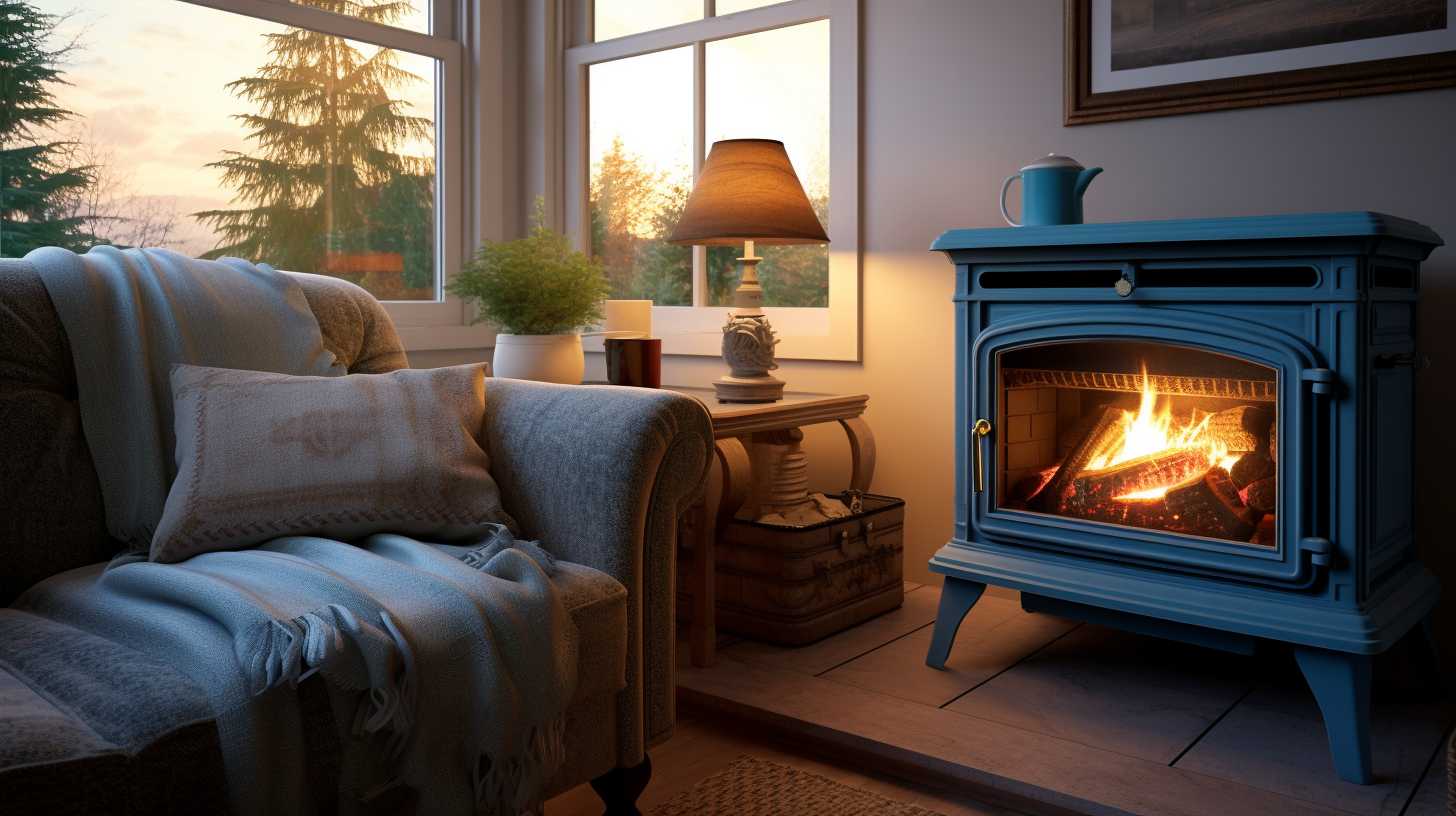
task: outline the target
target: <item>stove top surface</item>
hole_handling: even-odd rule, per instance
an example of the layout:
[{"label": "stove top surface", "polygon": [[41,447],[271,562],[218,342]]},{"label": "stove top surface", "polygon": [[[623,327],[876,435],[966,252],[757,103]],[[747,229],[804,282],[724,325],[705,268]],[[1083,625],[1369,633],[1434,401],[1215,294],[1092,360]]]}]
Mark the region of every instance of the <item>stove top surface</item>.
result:
[{"label": "stove top surface", "polygon": [[932,243],[930,250],[939,251],[997,248],[1065,246],[1091,246],[1117,244],[1176,243],[1195,241],[1291,240],[1315,238],[1391,238],[1408,240],[1431,249],[1445,244],[1433,230],[1417,222],[1377,212],[1355,211],[1240,217],[1139,221],[1042,226],[960,229],[947,230]]}]

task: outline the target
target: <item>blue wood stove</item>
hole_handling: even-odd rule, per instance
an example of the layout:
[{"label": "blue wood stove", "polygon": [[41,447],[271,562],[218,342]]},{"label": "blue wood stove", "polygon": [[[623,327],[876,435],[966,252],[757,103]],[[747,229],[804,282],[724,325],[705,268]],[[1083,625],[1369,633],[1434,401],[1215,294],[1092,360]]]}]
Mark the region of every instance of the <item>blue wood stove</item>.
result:
[{"label": "blue wood stove", "polygon": [[1429,616],[1440,591],[1434,576],[1418,562],[1413,533],[1414,376],[1422,361],[1414,346],[1420,263],[1443,241],[1424,225],[1374,212],[946,231],[932,244],[956,263],[956,511],[954,537],[931,558],[930,569],[946,576],[928,664],[943,669],[958,626],[989,583],[1019,590],[1027,611],[1043,611],[1243,653],[1264,639],[1289,643],[1322,711],[1336,770],[1347,781],[1370,784],[1369,716],[1371,660],[1421,624],[1430,650]]}]

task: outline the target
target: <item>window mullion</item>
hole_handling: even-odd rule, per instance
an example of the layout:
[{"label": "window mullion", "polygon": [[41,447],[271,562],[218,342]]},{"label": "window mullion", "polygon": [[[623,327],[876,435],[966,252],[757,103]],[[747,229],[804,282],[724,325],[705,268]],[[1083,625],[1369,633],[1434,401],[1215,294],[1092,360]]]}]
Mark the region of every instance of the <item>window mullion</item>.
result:
[{"label": "window mullion", "polygon": [[[694,44],[694,110],[692,170],[695,184],[701,170],[707,149],[706,138],[706,44],[700,40]],[[707,249],[703,246],[693,246],[692,251],[693,288],[693,306],[700,307],[708,305],[709,289],[707,279]],[[706,9],[710,12],[714,0],[705,0]]]}]

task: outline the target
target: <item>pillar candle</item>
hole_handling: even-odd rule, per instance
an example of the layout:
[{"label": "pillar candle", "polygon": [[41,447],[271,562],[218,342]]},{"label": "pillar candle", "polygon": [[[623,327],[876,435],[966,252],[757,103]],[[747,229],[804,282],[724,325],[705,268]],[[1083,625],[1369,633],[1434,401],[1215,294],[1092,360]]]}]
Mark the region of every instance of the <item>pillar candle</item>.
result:
[{"label": "pillar candle", "polygon": [[650,337],[652,332],[651,319],[652,300],[614,300],[610,299],[605,301],[603,331],[618,337]]}]

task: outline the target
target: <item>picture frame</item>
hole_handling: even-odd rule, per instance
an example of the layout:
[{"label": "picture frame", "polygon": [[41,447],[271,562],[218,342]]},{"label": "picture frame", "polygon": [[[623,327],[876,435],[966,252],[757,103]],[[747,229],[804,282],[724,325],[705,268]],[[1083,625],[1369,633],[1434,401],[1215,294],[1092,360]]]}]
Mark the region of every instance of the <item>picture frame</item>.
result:
[{"label": "picture frame", "polygon": [[[1065,44],[1064,124],[1073,125],[1456,86],[1456,14],[1445,14],[1445,28],[1429,26],[1417,34],[1397,32],[1383,37],[1336,42],[1318,42],[1315,46],[1237,53],[1218,59],[1197,58],[1177,64],[1117,73],[1153,75],[1130,82],[1118,76],[1116,83],[1133,86],[1104,88],[1098,81],[1115,75],[1110,66],[1116,52],[1110,36],[1113,4],[1129,0],[1064,0]],[[1363,58],[1350,62],[1292,67],[1357,50]],[[1399,54],[1402,48],[1428,51],[1373,59],[1368,55],[1389,52]],[[1182,81],[1154,85],[1159,74],[1177,74]],[[1283,62],[1289,69],[1237,73],[1250,68],[1279,67]],[[1317,0],[1261,0],[1297,4]],[[1176,61],[1165,47],[1162,52],[1165,63]],[[1194,50],[1208,51],[1208,44],[1201,40]],[[1165,0],[1133,0],[1148,5]]]}]

